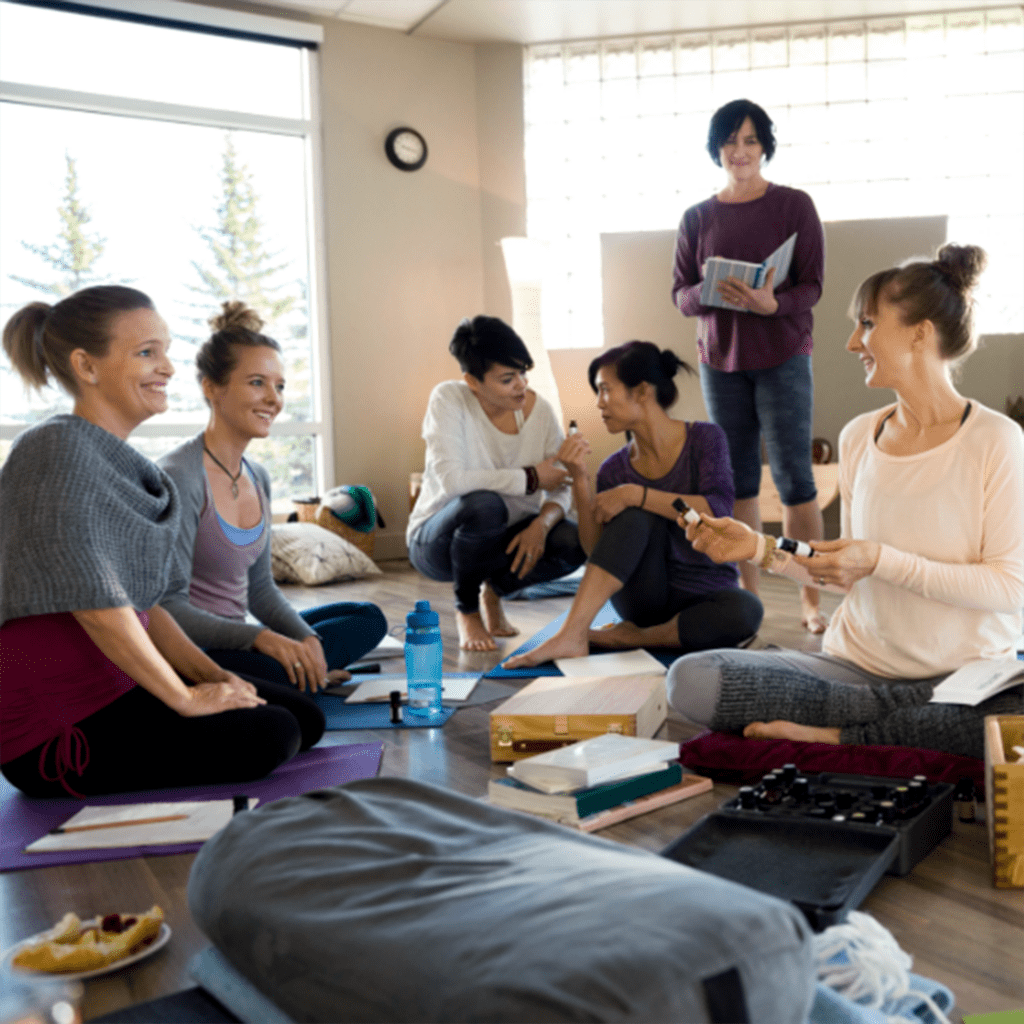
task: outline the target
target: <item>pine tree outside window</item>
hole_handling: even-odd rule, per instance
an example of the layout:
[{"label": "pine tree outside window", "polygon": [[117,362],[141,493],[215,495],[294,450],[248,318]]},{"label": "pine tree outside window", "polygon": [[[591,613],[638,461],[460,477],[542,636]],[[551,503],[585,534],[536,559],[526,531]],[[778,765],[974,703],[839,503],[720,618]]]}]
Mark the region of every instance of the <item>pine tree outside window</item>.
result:
[{"label": "pine tree outside window", "polygon": [[[210,34],[206,28],[136,22],[0,1],[0,132],[6,156],[0,165],[0,318],[33,300],[50,301],[90,283],[127,283],[148,293],[171,327],[175,368],[167,412],[139,426],[129,440],[154,458],[199,432],[208,417],[195,376],[194,354],[209,332],[206,321],[226,298],[241,298],[258,311],[283,349],[287,402],[269,437],[249,450],[272,474],[275,502],[321,490],[332,483],[323,262],[319,257],[319,193],[314,26],[237,14],[249,36]],[[0,357],[0,461],[20,429],[70,405],[61,392],[26,393],[4,358]],[[196,6],[161,0],[160,13],[194,15]],[[287,38],[292,25],[300,39]]]}]

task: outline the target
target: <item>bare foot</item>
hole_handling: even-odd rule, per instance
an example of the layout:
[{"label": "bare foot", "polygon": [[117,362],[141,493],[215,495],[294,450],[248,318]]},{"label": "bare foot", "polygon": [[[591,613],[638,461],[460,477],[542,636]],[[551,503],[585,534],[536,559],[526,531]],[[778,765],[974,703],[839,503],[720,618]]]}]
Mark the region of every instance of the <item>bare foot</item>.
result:
[{"label": "bare foot", "polygon": [[466,613],[456,610],[456,617],[460,649],[468,651],[492,651],[497,649],[497,645],[484,625],[480,612]]},{"label": "bare foot", "polygon": [[519,635],[519,630],[510,623],[505,614],[500,598],[486,581],[481,585],[480,594],[480,611],[484,627],[491,636],[508,637]]},{"label": "bare foot", "polygon": [[643,631],[633,623],[625,621],[620,621],[589,631],[589,643],[601,647],[615,649],[635,649],[643,646]]},{"label": "bare foot", "polygon": [[530,652],[511,658],[504,662],[502,667],[510,669],[533,667],[558,658],[569,658],[586,656],[589,652],[589,646],[586,637],[571,636],[560,632]]},{"label": "bare foot", "polygon": [[825,632],[829,622],[828,617],[816,609],[814,612],[809,615],[802,617],[802,623],[807,630],[812,634],[821,634]]},{"label": "bare foot", "polygon": [[[828,626],[828,618],[819,610],[818,595],[814,588],[804,588],[801,597],[801,618],[803,626],[812,634],[822,634]],[[805,594],[807,590],[811,591],[810,595]]]},{"label": "bare foot", "polygon": [[745,727],[743,734],[745,738],[768,739],[785,739],[794,741],[836,744],[840,744],[840,728],[806,726],[783,720],[777,720],[770,722],[752,722]]}]

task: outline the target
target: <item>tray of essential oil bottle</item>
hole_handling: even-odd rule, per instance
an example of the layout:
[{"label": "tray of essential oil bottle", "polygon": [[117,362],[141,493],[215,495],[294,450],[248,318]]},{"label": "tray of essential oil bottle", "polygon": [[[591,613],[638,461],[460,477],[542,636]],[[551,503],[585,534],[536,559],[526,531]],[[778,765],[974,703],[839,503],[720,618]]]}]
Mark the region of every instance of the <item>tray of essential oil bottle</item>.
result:
[{"label": "tray of essential oil bottle", "polygon": [[707,815],[661,852],[663,856],[686,865],[734,881],[795,904],[804,914],[816,932],[843,921],[849,910],[857,908],[897,856],[900,840],[898,833],[892,828],[749,811],[724,810]]},{"label": "tray of essential oil bottle", "polygon": [[741,787],[737,797],[721,806],[722,812],[743,814],[754,819],[799,820],[813,822],[847,823],[894,830],[900,837],[898,853],[889,870],[893,875],[905,875],[951,831],[954,787],[948,783],[929,784],[923,776],[903,779],[836,773],[802,774],[795,764],[788,764],[765,775],[757,785]]}]

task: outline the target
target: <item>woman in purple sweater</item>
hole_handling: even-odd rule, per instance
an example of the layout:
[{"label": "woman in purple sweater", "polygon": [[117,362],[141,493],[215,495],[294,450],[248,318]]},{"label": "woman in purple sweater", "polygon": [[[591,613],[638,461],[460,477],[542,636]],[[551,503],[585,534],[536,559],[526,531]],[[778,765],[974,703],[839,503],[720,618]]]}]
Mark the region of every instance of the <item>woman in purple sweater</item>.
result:
[{"label": "woman in purple sweater", "polygon": [[[546,643],[505,663],[507,669],[534,666],[556,658],[585,656],[591,643],[611,648],[674,647],[687,652],[738,644],[757,632],[764,612],[758,597],[739,588],[734,564],[716,564],[694,549],[677,523],[673,501],[679,497],[699,511],[733,508],[734,493],[725,434],[715,424],[672,419],[667,412],[679,395],[673,378],[680,367],[694,372],[670,350],[659,351],[651,342],[632,341],[603,353],[589,364],[588,377],[608,432],[626,432],[630,442],[603,462],[597,474],[597,495],[592,492],[585,460],[591,449],[580,433],[569,437],[558,455],[570,473],[579,517],[579,541],[589,557],[581,584],[562,628]],[[609,598],[623,621],[606,629],[590,631],[593,618]]]},{"label": "woman in purple sweater", "polygon": [[[684,212],[677,237],[672,292],[675,305],[685,316],[696,316],[701,385],[710,418],[726,432],[735,486],[735,517],[760,531],[761,437],[765,442],[772,474],[784,507],[783,531],[786,536],[806,540],[822,538],[823,526],[811,464],[813,307],[821,297],[825,254],[823,229],[810,197],[802,191],[771,183],[762,176],[761,167],[775,152],[773,124],[763,109],[748,100],[735,100],[719,109],[711,119],[707,147],[713,161],[726,171],[727,181],[721,192]],[[760,264],[794,233],[798,236],[787,279],[777,282],[770,270],[763,286],[755,290],[732,277],[718,285],[721,295],[739,311],[700,304],[704,262],[713,255]],[[826,623],[818,609],[818,592],[812,587],[802,589],[802,618],[810,632],[823,633]],[[758,569],[745,563],[741,567],[744,588],[758,593]]]}]

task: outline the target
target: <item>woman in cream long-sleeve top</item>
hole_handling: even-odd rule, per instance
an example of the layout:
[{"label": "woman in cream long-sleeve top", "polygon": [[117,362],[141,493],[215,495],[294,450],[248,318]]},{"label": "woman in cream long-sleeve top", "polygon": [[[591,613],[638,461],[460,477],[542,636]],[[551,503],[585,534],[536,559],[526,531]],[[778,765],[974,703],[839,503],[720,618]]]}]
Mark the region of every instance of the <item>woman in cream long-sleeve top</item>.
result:
[{"label": "woman in cream long-sleeve top", "polygon": [[950,371],[974,349],[971,293],[986,258],[978,247],[946,245],[933,262],[917,261],[875,274],[862,284],[851,306],[857,323],[846,347],[863,362],[868,387],[894,389],[897,403],[853,419],[840,437],[842,536],[837,541],[813,542],[810,558],[784,554],[768,539],[735,520],[704,518],[686,529],[695,547],[717,560],[749,560],[801,582],[845,593],[824,637],[822,653],[719,651],[684,656],[671,667],[668,682],[670,702],[690,719],[753,737],[925,747],[968,756],[983,756],[982,720],[986,714],[1021,713],[1021,686],[1014,687],[974,707],[930,702],[935,685],[968,662],[1013,657],[1024,601],[1024,443],[1015,422],[957,393]]}]

